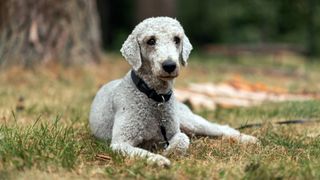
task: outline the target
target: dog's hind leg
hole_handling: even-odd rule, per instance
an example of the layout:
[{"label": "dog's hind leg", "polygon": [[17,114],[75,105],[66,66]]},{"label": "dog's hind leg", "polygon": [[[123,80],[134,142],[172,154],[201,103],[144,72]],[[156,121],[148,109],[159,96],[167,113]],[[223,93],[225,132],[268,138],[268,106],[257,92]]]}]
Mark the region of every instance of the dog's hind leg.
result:
[{"label": "dog's hind leg", "polygon": [[238,131],[232,128],[227,125],[221,125],[213,123],[210,122],[200,116],[195,114],[185,105],[179,102],[177,104],[177,109],[179,117],[180,125],[180,129],[187,134],[192,135],[198,135],[213,136],[217,137],[221,136],[233,138],[245,143],[248,142],[255,143],[258,141],[255,137],[248,135],[242,134]]}]

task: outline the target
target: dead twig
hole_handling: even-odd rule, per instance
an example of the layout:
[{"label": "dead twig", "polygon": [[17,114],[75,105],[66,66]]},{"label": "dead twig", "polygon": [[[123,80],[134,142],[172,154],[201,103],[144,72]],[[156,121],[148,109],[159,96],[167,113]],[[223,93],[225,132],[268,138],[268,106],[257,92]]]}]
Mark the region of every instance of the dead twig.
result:
[{"label": "dead twig", "polygon": [[96,153],[95,158],[103,161],[110,161],[112,158],[110,156],[103,154],[97,154]]}]

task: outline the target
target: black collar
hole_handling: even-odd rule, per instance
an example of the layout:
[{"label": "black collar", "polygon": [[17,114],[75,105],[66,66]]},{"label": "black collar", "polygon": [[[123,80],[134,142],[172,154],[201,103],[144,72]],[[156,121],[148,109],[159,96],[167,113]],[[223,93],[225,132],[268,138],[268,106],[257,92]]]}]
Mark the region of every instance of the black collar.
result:
[{"label": "black collar", "polygon": [[139,77],[138,76],[134,71],[135,70],[131,70],[131,78],[138,89],[145,94],[150,98],[157,102],[165,102],[169,101],[172,94],[172,90],[171,90],[166,94],[159,94],[153,89],[149,88],[147,84]]}]

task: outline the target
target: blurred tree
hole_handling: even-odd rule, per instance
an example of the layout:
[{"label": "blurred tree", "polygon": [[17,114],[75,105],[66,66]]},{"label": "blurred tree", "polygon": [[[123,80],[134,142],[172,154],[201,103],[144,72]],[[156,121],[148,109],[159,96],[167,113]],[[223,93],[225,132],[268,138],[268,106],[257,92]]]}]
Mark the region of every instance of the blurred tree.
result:
[{"label": "blurred tree", "polygon": [[195,43],[199,43],[194,47],[199,47],[199,45],[208,44],[261,44],[265,43],[274,44],[287,44],[300,51],[303,50],[310,54],[320,54],[320,20],[320,5],[319,0],[250,0],[227,0],[223,1],[217,0],[201,0],[201,2],[193,0],[178,0],[177,9],[178,18],[184,26],[190,38]]},{"label": "blurred tree", "polygon": [[97,0],[98,10],[101,19],[102,35],[103,44],[104,48],[109,50],[114,49],[118,51],[121,47],[122,44],[130,33],[136,24],[144,19],[149,17],[160,16],[168,16],[175,17],[176,13],[176,0],[119,0]]},{"label": "blurred tree", "polygon": [[176,14],[176,0],[137,0],[136,2],[137,18],[138,22],[143,20],[144,19],[149,17],[162,16],[167,16],[174,17]]},{"label": "blurred tree", "polygon": [[319,54],[320,54],[319,45],[320,38],[318,36],[320,35],[316,33],[316,6],[316,0],[308,0],[308,5],[307,24],[307,47],[308,51],[307,52],[309,56],[315,56]]},{"label": "blurred tree", "polygon": [[21,64],[29,67],[41,62],[59,61],[66,65],[91,61],[99,61],[100,45],[100,34],[98,24],[98,18],[96,8],[95,0],[72,0],[68,1],[60,0],[0,0],[0,65],[17,64]]},{"label": "blurred tree", "polygon": [[135,21],[134,10],[134,6],[135,1],[129,0],[97,0],[97,6],[101,21],[100,20],[102,31],[103,48],[108,49],[115,49],[118,51],[123,43],[127,36],[133,28],[136,22]]}]

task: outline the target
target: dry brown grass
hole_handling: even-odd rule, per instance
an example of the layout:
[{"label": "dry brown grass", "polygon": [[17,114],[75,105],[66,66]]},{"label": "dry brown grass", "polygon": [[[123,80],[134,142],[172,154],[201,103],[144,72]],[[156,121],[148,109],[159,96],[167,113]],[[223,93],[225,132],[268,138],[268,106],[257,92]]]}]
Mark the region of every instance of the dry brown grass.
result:
[{"label": "dry brown grass", "polygon": [[[286,126],[275,126],[270,122],[286,119],[319,119],[320,109],[320,102],[316,101],[298,102],[289,102],[278,104],[267,104],[259,107],[226,109],[219,109],[215,111],[205,111],[197,112],[209,119],[213,119],[220,123],[228,123],[235,127],[248,122],[264,122],[263,128],[249,129],[243,132],[255,135],[261,139],[261,145],[244,145],[225,139],[219,139],[203,137],[193,137],[191,145],[187,155],[183,157],[170,157],[174,165],[169,169],[147,166],[145,161],[125,158],[112,152],[105,143],[99,142],[91,136],[88,127],[88,113],[92,99],[101,85],[110,80],[122,77],[130,68],[126,62],[116,55],[108,55],[100,65],[91,65],[68,68],[53,64],[39,67],[32,70],[28,70],[18,67],[14,67],[0,71],[0,179],[100,179],[104,178],[165,179],[266,179],[274,178],[297,179],[315,179],[320,178],[319,167],[320,143],[318,134],[320,127],[317,123]],[[183,70],[177,81],[177,87],[187,86],[191,82],[216,82],[227,81],[236,76],[240,76],[250,82],[261,82],[296,92],[306,91],[315,92],[320,89],[318,64],[307,63],[298,58],[291,61],[275,62],[271,58],[244,57],[236,60],[221,58],[195,57],[191,59],[189,67]],[[111,157],[111,159],[96,158],[97,153]]]}]

